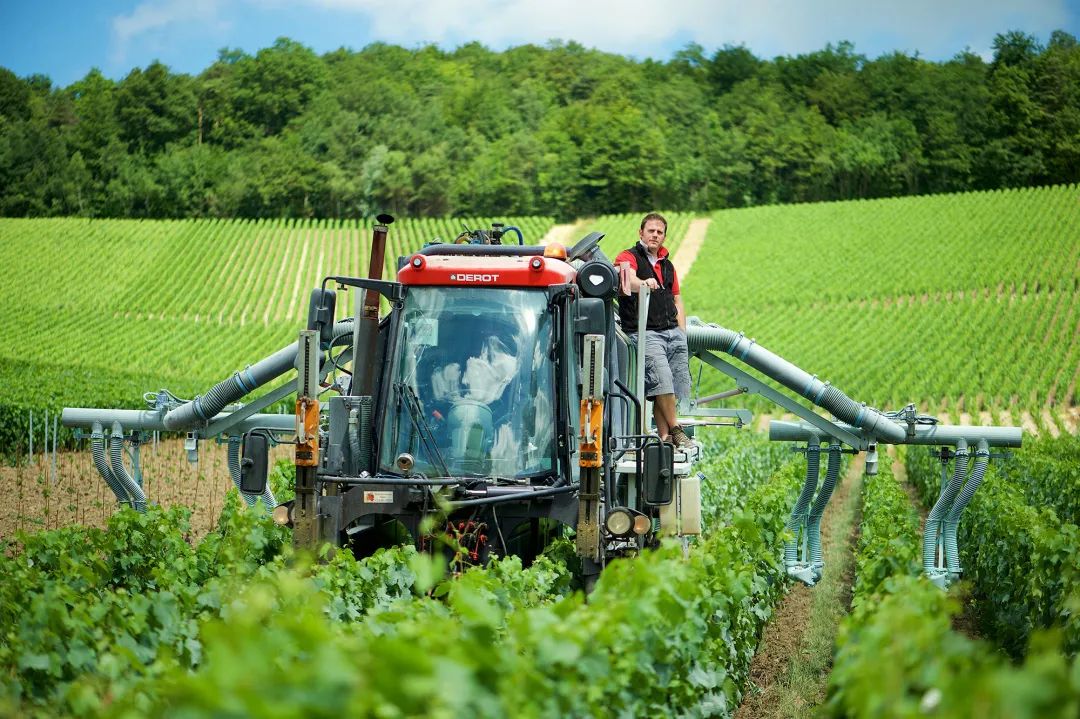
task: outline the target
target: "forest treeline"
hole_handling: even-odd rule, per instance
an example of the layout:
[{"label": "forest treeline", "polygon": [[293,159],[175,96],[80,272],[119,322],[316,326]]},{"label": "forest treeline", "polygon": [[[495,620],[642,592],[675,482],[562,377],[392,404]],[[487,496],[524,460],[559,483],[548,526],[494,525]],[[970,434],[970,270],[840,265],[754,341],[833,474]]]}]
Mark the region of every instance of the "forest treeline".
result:
[{"label": "forest treeline", "polygon": [[996,36],[990,62],[968,51],[941,63],[898,52],[869,60],[846,42],[804,55],[763,60],[744,47],[725,46],[712,54],[690,44],[667,62],[635,60],[562,42],[493,51],[474,43],[448,52],[433,46],[409,49],[384,44],[320,54],[284,37],[255,55],[223,49],[217,61],[197,76],[175,73],[158,62],[114,82],[95,70],[64,89],[40,75],[21,78],[0,67],[0,214],[11,216],[71,215],[121,217],[366,217],[380,211],[411,215],[552,215],[563,218],[658,208],[705,210],[735,206],[902,195],[1080,182],[1080,47],[1075,36],[1056,30],[1045,43],[1016,30]]}]

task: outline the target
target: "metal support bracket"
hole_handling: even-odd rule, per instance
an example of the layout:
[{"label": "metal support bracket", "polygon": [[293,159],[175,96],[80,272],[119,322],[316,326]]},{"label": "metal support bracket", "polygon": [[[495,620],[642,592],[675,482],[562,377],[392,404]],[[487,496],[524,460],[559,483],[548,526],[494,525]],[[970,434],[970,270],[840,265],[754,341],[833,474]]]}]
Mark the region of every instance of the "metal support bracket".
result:
[{"label": "metal support bracket", "polygon": [[[928,453],[932,456],[940,460],[945,463],[953,459],[955,455],[949,447],[943,447],[939,449],[929,449]],[[987,455],[991,460],[997,459],[1000,460],[1011,460],[1013,457],[1013,453],[1009,452],[996,453],[992,452]]]},{"label": "metal support bracket", "polygon": [[709,351],[702,350],[693,353],[695,357],[735,380],[739,387],[760,395],[811,424],[823,433],[838,440],[842,443],[864,451],[870,445],[868,440],[840,427],[836,424],[825,419],[803,405],[795,401]]},{"label": "metal support bracket", "polygon": [[199,436],[210,437],[223,434],[240,422],[296,392],[297,380],[293,379],[268,393],[246,404],[236,411],[212,421],[204,428],[198,431]]},{"label": "metal support bracket", "polygon": [[[224,434],[238,423],[293,394],[296,392],[297,381],[295,378],[264,395],[244,405],[238,410],[213,421],[199,431],[199,436],[210,437]],[[332,369],[329,362],[321,363],[319,374],[320,383]],[[340,363],[351,359],[352,350],[346,350],[337,358]]]},{"label": "metal support bracket", "polygon": [[734,419],[740,425],[749,425],[752,421],[753,415],[750,410],[743,408],[698,408],[696,407],[685,413],[680,413],[681,416],[694,417],[712,417]]},{"label": "metal support bracket", "polygon": [[392,303],[400,302],[404,297],[404,289],[400,282],[343,276],[329,275],[324,278],[321,286],[325,289],[328,282],[333,281],[337,283],[338,287],[355,287],[360,289],[373,291],[385,297]]},{"label": "metal support bracket", "polygon": [[[807,451],[807,447],[793,446],[789,449],[795,453],[805,454]],[[849,454],[853,455],[858,454],[858,450],[850,448],[842,448],[838,451],[842,454]]]}]

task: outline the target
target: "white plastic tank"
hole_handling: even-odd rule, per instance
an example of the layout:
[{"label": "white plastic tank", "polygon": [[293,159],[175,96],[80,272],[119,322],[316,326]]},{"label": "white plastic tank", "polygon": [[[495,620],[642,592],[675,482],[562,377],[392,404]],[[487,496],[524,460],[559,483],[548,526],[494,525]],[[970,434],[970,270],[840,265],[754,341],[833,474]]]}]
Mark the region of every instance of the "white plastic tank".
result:
[{"label": "white plastic tank", "polygon": [[681,477],[675,487],[674,495],[671,503],[660,508],[660,515],[661,533],[667,535],[700,535],[702,530],[701,493],[701,482],[704,476],[699,471],[696,475]]}]

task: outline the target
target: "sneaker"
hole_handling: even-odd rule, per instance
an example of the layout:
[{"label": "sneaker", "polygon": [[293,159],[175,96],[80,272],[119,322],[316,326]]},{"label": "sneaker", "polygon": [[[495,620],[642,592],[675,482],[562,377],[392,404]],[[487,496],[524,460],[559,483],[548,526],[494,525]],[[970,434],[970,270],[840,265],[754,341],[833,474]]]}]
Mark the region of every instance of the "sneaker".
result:
[{"label": "sneaker", "polygon": [[693,441],[685,432],[681,426],[676,426],[670,429],[670,440],[678,449],[691,449],[695,446]]}]

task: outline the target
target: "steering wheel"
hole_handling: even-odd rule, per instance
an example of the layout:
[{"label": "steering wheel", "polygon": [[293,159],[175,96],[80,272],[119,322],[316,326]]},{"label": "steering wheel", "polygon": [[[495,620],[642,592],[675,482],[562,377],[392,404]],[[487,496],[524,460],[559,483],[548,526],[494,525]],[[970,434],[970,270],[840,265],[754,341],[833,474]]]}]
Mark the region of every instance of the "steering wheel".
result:
[{"label": "steering wheel", "polygon": [[596,249],[600,242],[605,237],[604,233],[598,232],[591,232],[572,247],[568,253],[567,262],[579,259],[588,259],[588,256]]}]

